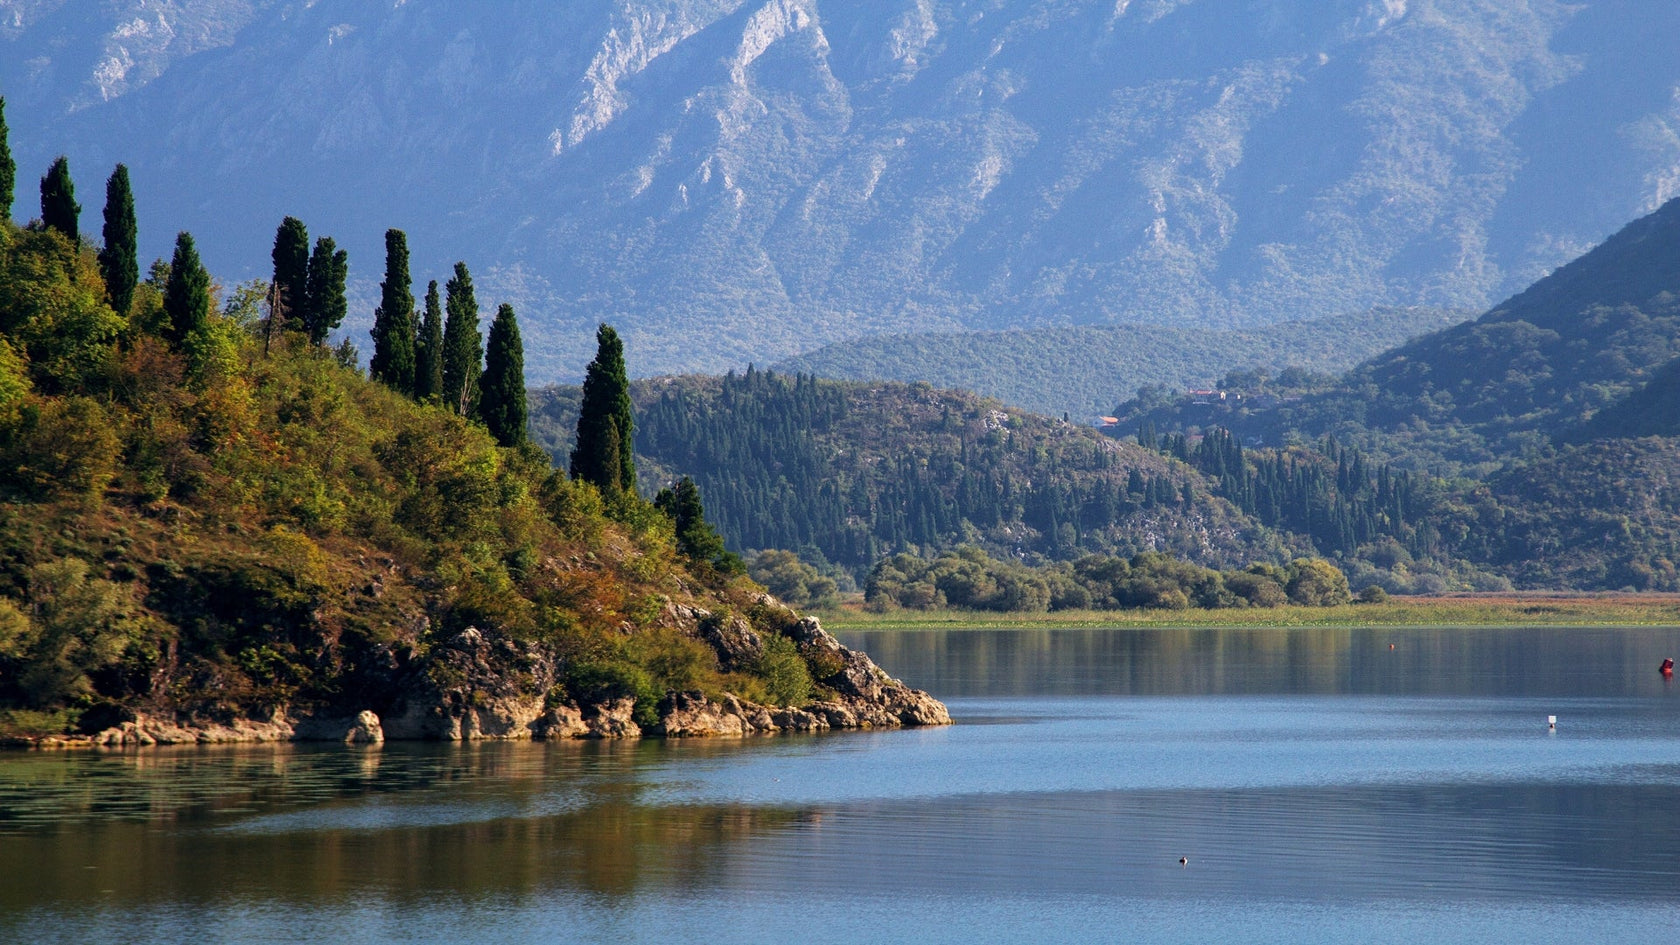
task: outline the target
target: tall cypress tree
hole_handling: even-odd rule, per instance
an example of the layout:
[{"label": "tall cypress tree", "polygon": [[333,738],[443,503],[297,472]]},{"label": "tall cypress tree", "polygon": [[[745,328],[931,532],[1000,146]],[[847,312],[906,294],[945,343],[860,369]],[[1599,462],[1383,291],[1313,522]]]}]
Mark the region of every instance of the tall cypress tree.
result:
[{"label": "tall cypress tree", "polygon": [[445,301],[446,320],[443,334],[442,393],[444,403],[457,413],[466,416],[472,416],[479,394],[479,383],[484,344],[479,328],[479,315],[471,277],[464,262],[456,262],[453,275],[445,286]]},{"label": "tall cypress tree", "polygon": [[4,117],[5,98],[0,96],[0,221],[9,221],[11,217],[11,209],[15,195],[16,165],[9,148],[9,130]]},{"label": "tall cypress tree", "polygon": [[282,325],[296,330],[307,330],[309,251],[307,227],[296,217],[286,216],[278,227],[271,254],[273,265],[273,282],[281,308],[287,317],[282,320]]},{"label": "tall cypress tree", "polygon": [[635,473],[633,451],[633,412],[621,340],[610,326],[602,324],[597,331],[598,352],[586,371],[580,406],[575,447],[570,457],[571,477],[593,483],[609,494],[635,490]]},{"label": "tall cypress tree", "polygon": [[42,222],[48,227],[57,230],[73,242],[79,241],[79,214],[82,208],[75,201],[73,180],[70,175],[67,157],[60,155],[40,182]]},{"label": "tall cypress tree", "polygon": [[190,233],[183,231],[178,234],[164,295],[164,310],[168,318],[167,327],[170,340],[179,346],[208,324],[212,305],[210,293],[210,277],[201,262]]},{"label": "tall cypress tree", "polygon": [[409,271],[409,257],[405,233],[396,229],[389,229],[386,234],[386,268],[380,304],[376,310],[372,332],[374,350],[369,367],[371,377],[404,394],[413,394],[415,371],[413,300]]},{"label": "tall cypress tree", "polygon": [[127,316],[139,278],[137,256],[137,224],[128,170],[125,165],[118,163],[107,182],[103,234],[104,245],[99,254],[99,263],[113,311]]},{"label": "tall cypress tree", "polygon": [[419,328],[416,349],[415,398],[422,401],[442,397],[444,388],[443,375],[443,314],[436,280],[430,280],[425,298],[423,319]]},{"label": "tall cypress tree", "polygon": [[342,322],[347,313],[346,287],[347,271],[347,251],[338,249],[332,237],[320,237],[308,262],[302,324],[312,343],[318,346],[324,345],[328,337]]},{"label": "tall cypress tree", "polygon": [[516,317],[512,305],[501,304],[489,331],[485,370],[482,383],[479,413],[480,419],[503,447],[512,447],[525,442],[528,415],[523,365],[523,346]]}]

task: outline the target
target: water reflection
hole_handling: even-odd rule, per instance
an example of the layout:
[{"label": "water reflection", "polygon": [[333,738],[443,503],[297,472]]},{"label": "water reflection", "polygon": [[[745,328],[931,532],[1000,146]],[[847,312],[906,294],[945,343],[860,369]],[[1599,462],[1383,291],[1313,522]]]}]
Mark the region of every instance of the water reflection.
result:
[{"label": "water reflection", "polygon": [[948,699],[962,724],[948,729],[736,740],[180,748],[137,752],[0,755],[0,941],[252,942],[304,938],[353,941],[1085,941],[1143,928],[1166,940],[1378,941],[1394,939],[1536,941],[1536,931],[1566,929],[1589,939],[1639,940],[1680,904],[1680,705],[1655,671],[1663,652],[1680,652],[1676,630],[1626,631],[1040,631],[852,635],[893,672]]},{"label": "water reflection", "polygon": [[1656,669],[1664,657],[1680,653],[1680,628],[1594,629],[1522,628],[1448,629],[1091,629],[874,631],[840,634],[846,645],[864,649],[891,673],[942,696],[1354,694],[1383,695],[1656,695],[1675,691]]},{"label": "water reflection", "polygon": [[[821,819],[811,812],[742,806],[671,808],[639,803],[653,782],[636,776],[668,760],[657,742],[390,747],[383,751],[284,747],[176,749],[164,753],[11,758],[0,770],[9,823],[0,838],[0,914],[59,901],[206,901],[226,895],[259,895],[303,902],[372,893],[401,900],[445,890],[468,896],[522,894],[562,888],[627,895],[653,873],[672,886],[703,885],[720,848],[748,836]],[[716,755],[719,745],[681,745],[680,752],[698,758]]]}]

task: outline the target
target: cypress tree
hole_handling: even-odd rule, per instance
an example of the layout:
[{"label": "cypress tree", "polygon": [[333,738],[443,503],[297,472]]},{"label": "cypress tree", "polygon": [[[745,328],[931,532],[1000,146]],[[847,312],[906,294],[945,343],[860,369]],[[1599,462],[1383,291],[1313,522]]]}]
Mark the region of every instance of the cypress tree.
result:
[{"label": "cypress tree", "polygon": [[320,237],[308,262],[302,324],[312,343],[318,346],[324,345],[328,337],[342,322],[347,313],[346,284],[348,266],[346,251],[338,249],[332,237]]},{"label": "cypress tree", "polygon": [[464,262],[456,262],[453,275],[446,285],[445,292],[446,319],[443,333],[442,392],[444,403],[459,415],[471,416],[477,400],[483,351],[483,340],[478,326],[479,316],[472,280]]},{"label": "cypress tree", "polygon": [[273,283],[282,310],[291,317],[282,320],[282,325],[297,330],[307,330],[308,281],[310,260],[307,229],[304,223],[295,217],[287,216],[278,227],[271,254],[273,265]]},{"label": "cypress tree", "polygon": [[9,130],[4,117],[5,98],[0,96],[0,221],[9,221],[11,217],[11,209],[15,194],[16,165],[9,148]]},{"label": "cypress tree", "polygon": [[523,443],[526,437],[527,407],[523,363],[523,348],[516,316],[511,305],[501,304],[489,331],[485,370],[483,376],[479,412],[480,419],[503,447],[512,447]]},{"label": "cypress tree", "polygon": [[128,170],[125,165],[118,163],[107,182],[103,234],[104,245],[99,254],[99,263],[113,311],[127,316],[139,278],[137,256],[137,224]]},{"label": "cypress tree", "polygon": [[79,241],[79,214],[82,208],[75,201],[73,180],[70,175],[67,158],[60,155],[40,182],[42,221],[48,227],[57,230],[73,242]]},{"label": "cypress tree", "polygon": [[443,347],[442,310],[436,280],[431,280],[428,285],[424,306],[424,314],[419,328],[416,347],[416,365],[415,398],[422,401],[441,398],[444,389],[443,378]]},{"label": "cypress tree", "polygon": [[183,231],[178,234],[164,295],[164,309],[168,319],[167,326],[170,340],[179,345],[185,343],[190,336],[208,325],[212,304],[210,293],[210,276],[201,263],[190,233]]},{"label": "cypress tree", "polygon": [[655,499],[655,505],[674,521],[678,551],[691,559],[723,567],[731,563],[734,556],[727,552],[723,540],[706,520],[699,489],[689,477],[684,476],[673,489],[662,489]]},{"label": "cypress tree", "polygon": [[579,411],[576,444],[570,458],[571,477],[593,483],[609,494],[635,490],[633,446],[633,412],[621,341],[610,326],[602,324],[597,331],[598,352],[586,371]]},{"label": "cypress tree", "polygon": [[369,367],[371,377],[404,394],[412,394],[415,369],[413,301],[409,272],[409,256],[404,232],[390,228],[386,234],[386,272],[381,287],[381,302],[375,313],[372,335],[374,350]]}]

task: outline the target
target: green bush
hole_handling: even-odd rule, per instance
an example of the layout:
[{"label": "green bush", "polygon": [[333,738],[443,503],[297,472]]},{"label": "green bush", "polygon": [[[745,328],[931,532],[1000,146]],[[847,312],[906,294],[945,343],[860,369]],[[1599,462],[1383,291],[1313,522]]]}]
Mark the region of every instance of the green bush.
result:
[{"label": "green bush", "polygon": [[1335,606],[1350,603],[1351,596],[1345,574],[1333,564],[1321,558],[1301,558],[1292,562],[1289,570],[1290,576],[1286,589],[1291,602],[1307,606]]},{"label": "green bush", "polygon": [[91,697],[95,693],[93,676],[119,667],[131,644],[139,642],[144,624],[134,616],[135,603],[125,587],[91,576],[89,565],[78,558],[64,558],[35,566],[28,574],[28,615],[12,601],[0,597],[0,660],[10,664],[6,677],[11,680],[26,707],[51,707]]},{"label": "green bush", "polygon": [[770,704],[782,706],[800,706],[810,701],[814,690],[814,683],[808,666],[794,642],[778,634],[762,634],[763,652],[753,668],[754,674],[763,681],[766,699]]}]

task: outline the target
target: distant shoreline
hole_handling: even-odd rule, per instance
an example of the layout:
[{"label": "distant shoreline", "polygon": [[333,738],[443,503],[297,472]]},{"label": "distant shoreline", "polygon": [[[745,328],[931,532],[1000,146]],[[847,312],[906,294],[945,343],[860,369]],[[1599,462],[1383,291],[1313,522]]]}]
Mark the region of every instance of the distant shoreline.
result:
[{"label": "distant shoreline", "polygon": [[950,610],[871,613],[855,606],[815,613],[830,631],[1098,628],[1223,628],[1227,629],[1352,628],[1371,626],[1402,628],[1565,627],[1604,629],[1623,627],[1680,626],[1680,594],[1510,592],[1506,593],[1396,598],[1380,603],[1322,607],[1287,606],[1267,609],[1062,611],[1045,613],[1007,613]]}]

